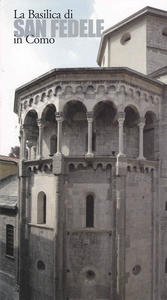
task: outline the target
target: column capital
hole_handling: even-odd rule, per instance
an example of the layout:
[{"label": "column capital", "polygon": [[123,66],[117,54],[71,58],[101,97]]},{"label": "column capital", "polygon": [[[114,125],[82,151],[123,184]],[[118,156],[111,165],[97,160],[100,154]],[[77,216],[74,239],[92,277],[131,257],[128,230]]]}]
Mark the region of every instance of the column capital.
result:
[{"label": "column capital", "polygon": [[26,143],[27,147],[30,148],[33,146],[33,142],[30,138],[30,140],[27,140]]},{"label": "column capital", "polygon": [[119,122],[123,121],[124,123],[125,117],[125,112],[118,112],[117,118],[118,122]]},{"label": "column capital", "polygon": [[63,112],[56,112],[55,115],[57,123],[58,122],[63,122],[64,118]]},{"label": "column capital", "polygon": [[42,119],[37,119],[37,121],[38,127],[42,127],[40,128],[44,127],[44,120]]},{"label": "column capital", "polygon": [[86,114],[88,122],[93,122],[93,112],[91,111],[89,112],[86,113]]},{"label": "column capital", "polygon": [[140,127],[144,127],[145,125],[145,121],[146,121],[145,117],[141,117],[139,120],[138,126]]}]

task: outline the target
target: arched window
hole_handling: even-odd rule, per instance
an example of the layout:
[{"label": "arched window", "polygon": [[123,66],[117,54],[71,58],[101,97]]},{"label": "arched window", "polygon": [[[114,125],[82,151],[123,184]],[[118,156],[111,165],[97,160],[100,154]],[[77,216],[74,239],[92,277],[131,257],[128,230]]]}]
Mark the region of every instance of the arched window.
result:
[{"label": "arched window", "polygon": [[37,202],[37,223],[40,224],[45,224],[46,222],[46,195],[45,193],[41,191],[38,195]]},{"label": "arched window", "polygon": [[6,254],[12,256],[14,255],[14,227],[12,225],[8,224],[6,226]]},{"label": "arched window", "polygon": [[94,227],[94,197],[92,195],[88,195],[86,199],[86,227]]},{"label": "arched window", "polygon": [[57,136],[55,135],[53,135],[50,140],[50,155],[52,155],[57,152]]}]

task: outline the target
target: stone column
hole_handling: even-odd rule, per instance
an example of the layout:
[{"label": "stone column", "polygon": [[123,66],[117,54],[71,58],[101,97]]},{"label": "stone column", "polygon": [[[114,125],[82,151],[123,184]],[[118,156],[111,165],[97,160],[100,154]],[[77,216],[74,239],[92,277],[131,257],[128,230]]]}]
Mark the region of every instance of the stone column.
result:
[{"label": "stone column", "polygon": [[138,159],[142,160],[145,159],[143,153],[143,134],[145,123],[145,118],[141,118],[140,121],[139,125],[138,123],[139,129],[139,154]]},{"label": "stone column", "polygon": [[91,157],[93,156],[92,145],[93,129],[93,112],[89,112],[87,113],[88,129],[88,147],[86,156]]},{"label": "stone column", "polygon": [[42,147],[43,133],[43,125],[44,127],[43,121],[42,119],[38,119],[37,122],[39,130],[39,134],[38,145],[38,158],[41,159],[42,157],[42,153],[43,155],[42,151]]},{"label": "stone column", "polygon": [[23,159],[25,159],[26,142],[26,127],[25,125],[21,125],[20,130],[20,157],[21,161]]},{"label": "stone column", "polygon": [[31,158],[31,151],[33,144],[32,140],[31,139],[27,141],[28,153],[28,160],[31,160],[32,156]]},{"label": "stone column", "polygon": [[119,151],[118,156],[125,156],[124,151],[124,145],[123,130],[123,126],[125,118],[125,114],[124,112],[120,112],[118,116],[119,130]]},{"label": "stone column", "polygon": [[63,114],[62,112],[58,112],[56,113],[57,129],[57,153],[55,154],[59,155],[57,154],[62,154],[62,148],[61,150],[62,146],[62,128],[63,118]]}]

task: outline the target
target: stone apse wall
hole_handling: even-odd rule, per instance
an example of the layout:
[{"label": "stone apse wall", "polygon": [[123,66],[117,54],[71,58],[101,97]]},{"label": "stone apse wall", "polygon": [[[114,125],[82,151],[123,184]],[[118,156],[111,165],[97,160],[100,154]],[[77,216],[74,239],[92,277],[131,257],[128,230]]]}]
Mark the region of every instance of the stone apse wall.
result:
[{"label": "stone apse wall", "polygon": [[[30,87],[28,95],[23,90],[19,96],[20,102],[18,110],[21,124],[21,151],[22,159],[19,172],[21,205],[20,210],[21,229],[20,238],[20,259],[21,299],[84,299],[134,299],[151,300],[157,288],[155,277],[155,267],[157,262],[155,256],[155,244],[157,248],[157,229],[154,223],[155,218],[157,187],[156,176],[158,169],[157,157],[159,156],[158,126],[161,92],[159,84],[133,74],[124,74],[111,70],[94,70],[85,71],[77,70],[70,73],[61,71],[52,87],[50,82],[55,79],[43,81],[40,92],[39,83]],[[93,218],[89,224],[88,215],[91,219],[93,213]]]}]

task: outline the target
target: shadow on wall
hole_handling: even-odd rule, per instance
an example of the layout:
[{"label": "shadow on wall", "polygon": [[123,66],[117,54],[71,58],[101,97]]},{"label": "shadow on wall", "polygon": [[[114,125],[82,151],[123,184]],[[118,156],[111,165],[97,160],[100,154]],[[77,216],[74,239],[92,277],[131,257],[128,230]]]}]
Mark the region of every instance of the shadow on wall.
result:
[{"label": "shadow on wall", "polygon": [[17,287],[17,283],[16,276],[17,276],[16,269],[16,265],[17,263],[16,258],[17,248],[14,249],[14,256],[12,257],[7,256],[6,253],[6,245],[1,239],[0,243],[0,247],[1,251],[0,256],[0,299],[3,300],[19,300],[19,292]]}]

